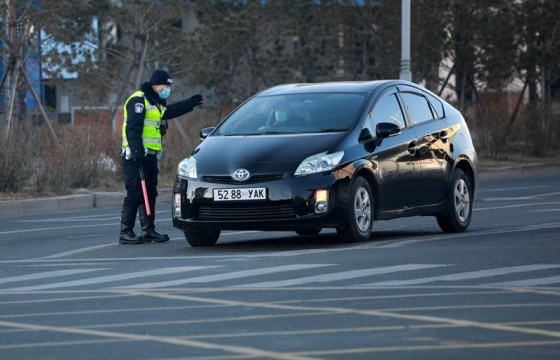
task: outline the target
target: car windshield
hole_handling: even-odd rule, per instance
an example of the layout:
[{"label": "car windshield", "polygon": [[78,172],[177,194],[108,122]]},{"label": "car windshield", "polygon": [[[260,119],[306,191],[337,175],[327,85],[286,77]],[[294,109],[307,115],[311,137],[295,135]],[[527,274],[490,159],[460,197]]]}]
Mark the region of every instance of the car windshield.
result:
[{"label": "car windshield", "polygon": [[357,93],[305,93],[299,94],[268,96],[256,96],[241,106],[224,121],[214,134],[219,136],[244,135],[281,134],[300,133],[335,132],[347,131],[351,128],[360,112],[367,94]]}]

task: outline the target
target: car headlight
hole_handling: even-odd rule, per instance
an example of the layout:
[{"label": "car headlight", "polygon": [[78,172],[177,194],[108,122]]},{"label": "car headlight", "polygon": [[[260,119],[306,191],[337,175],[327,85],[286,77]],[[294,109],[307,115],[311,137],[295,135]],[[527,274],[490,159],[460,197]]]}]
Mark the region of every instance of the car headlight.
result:
[{"label": "car headlight", "polygon": [[197,179],[196,159],[192,156],[184,159],[179,163],[178,168],[178,177],[184,179]]},{"label": "car headlight", "polygon": [[327,152],[316,154],[305,159],[298,167],[295,173],[296,176],[300,176],[313,174],[332,170],[339,164],[345,152],[341,151],[331,154],[327,154]]}]

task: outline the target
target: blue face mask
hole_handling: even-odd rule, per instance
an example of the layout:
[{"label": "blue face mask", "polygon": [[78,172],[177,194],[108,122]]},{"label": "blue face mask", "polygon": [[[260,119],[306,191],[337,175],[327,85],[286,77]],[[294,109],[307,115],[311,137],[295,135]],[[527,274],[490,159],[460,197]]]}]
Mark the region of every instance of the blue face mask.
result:
[{"label": "blue face mask", "polygon": [[162,99],[165,99],[169,97],[171,91],[169,90],[171,89],[165,88],[159,93],[159,97]]}]

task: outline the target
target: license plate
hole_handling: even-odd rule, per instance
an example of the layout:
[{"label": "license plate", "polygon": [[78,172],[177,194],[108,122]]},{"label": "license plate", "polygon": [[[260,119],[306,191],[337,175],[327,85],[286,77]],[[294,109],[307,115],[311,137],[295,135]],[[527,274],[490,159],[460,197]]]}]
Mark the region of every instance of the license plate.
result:
[{"label": "license plate", "polygon": [[226,189],[214,189],[213,192],[214,197],[214,201],[228,201],[251,200],[266,200],[266,188],[248,188]]}]

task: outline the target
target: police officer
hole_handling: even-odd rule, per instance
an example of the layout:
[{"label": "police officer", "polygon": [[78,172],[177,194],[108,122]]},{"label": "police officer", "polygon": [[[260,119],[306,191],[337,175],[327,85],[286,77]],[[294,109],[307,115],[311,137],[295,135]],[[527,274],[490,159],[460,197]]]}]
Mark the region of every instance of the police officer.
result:
[{"label": "police officer", "polygon": [[[167,71],[158,69],[153,72],[149,81],[142,84],[141,89],[132,94],[126,101],[124,107],[124,113],[122,153],[125,180],[126,194],[121,212],[121,228],[119,240],[119,244],[139,244],[147,242],[164,242],[169,240],[169,236],[165,234],[160,234],[155,231],[155,203],[157,195],[157,181],[158,170],[157,163],[162,151],[162,138],[167,128],[167,120],[180,116],[193,110],[195,106],[201,105],[203,101],[202,95],[198,94],[178,102],[167,105],[167,99],[171,92],[172,78]],[[148,216],[144,203],[144,199],[141,185],[140,168],[143,169],[151,215]],[[139,214],[142,231],[142,236],[137,236],[133,230],[135,224],[137,210]]]}]

